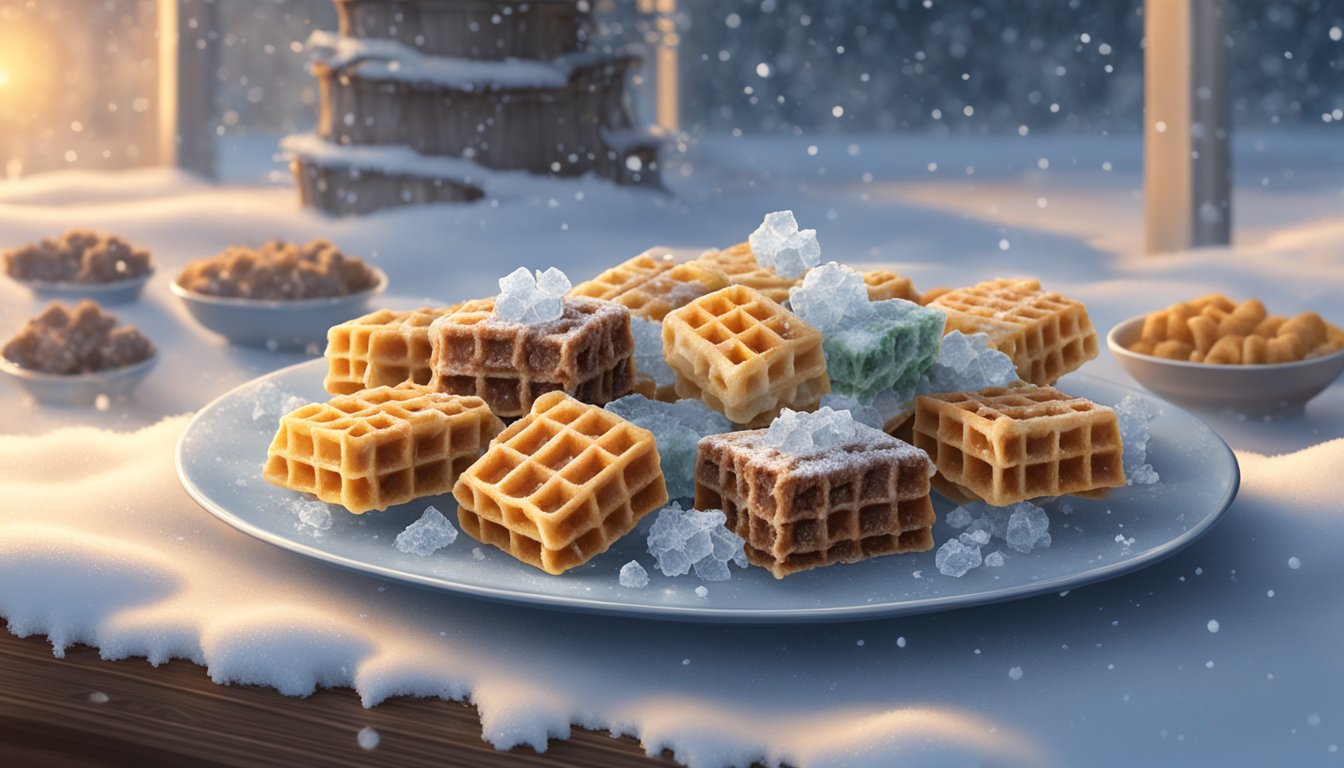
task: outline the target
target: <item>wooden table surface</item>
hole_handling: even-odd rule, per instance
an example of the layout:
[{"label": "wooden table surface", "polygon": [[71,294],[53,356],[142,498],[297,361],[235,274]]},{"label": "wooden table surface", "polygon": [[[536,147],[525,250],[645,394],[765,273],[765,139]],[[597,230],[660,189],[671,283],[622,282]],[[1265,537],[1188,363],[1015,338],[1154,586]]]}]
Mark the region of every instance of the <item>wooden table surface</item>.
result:
[{"label": "wooden table surface", "polygon": [[[252,686],[222,686],[211,683],[203,667],[179,660],[154,668],[143,659],[104,661],[88,646],[69,649],[64,659],[54,658],[44,637],[20,639],[0,629],[0,766],[28,767],[145,766],[446,766],[583,766],[587,768],[676,765],[668,756],[648,758],[635,740],[574,728],[571,739],[552,741],[544,755],[525,747],[501,753],[482,740],[477,710],[471,705],[432,699],[392,699],[372,709],[363,708],[353,690],[321,690],[306,699],[286,697],[270,689]],[[367,752],[357,744],[357,733],[368,726],[380,733],[378,748]]]}]

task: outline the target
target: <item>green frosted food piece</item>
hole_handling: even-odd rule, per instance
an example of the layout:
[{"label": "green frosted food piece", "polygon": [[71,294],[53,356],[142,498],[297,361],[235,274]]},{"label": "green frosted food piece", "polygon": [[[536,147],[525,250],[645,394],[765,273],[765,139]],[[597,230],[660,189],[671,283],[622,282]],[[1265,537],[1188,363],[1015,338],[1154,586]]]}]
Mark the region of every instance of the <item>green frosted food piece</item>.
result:
[{"label": "green frosted food piece", "polygon": [[898,299],[873,302],[873,312],[862,318],[847,318],[843,326],[826,334],[823,346],[827,360],[827,370],[834,391],[866,398],[886,389],[896,389],[898,393],[913,392],[920,375],[931,366],[937,355],[946,319],[941,311]]}]

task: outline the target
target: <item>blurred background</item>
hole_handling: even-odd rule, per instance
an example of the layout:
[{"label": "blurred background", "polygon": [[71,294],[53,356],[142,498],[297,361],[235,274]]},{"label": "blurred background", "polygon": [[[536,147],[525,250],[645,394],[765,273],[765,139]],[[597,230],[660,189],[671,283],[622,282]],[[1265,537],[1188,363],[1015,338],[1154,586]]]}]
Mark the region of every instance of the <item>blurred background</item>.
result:
[{"label": "blurred background", "polygon": [[[1138,0],[1104,3],[1050,0],[981,0],[975,4],[928,0],[851,0],[829,3],[794,0],[594,0],[593,45],[610,50],[634,44],[645,53],[644,69],[633,82],[637,112],[682,137],[667,158],[706,137],[759,135],[792,136],[850,134],[1140,136],[1142,129],[1143,86],[1142,3]],[[159,93],[156,0],[0,0],[0,176],[13,178],[58,169],[118,169],[151,163]],[[312,31],[337,27],[331,0],[214,0],[213,109],[207,118],[217,138],[222,178],[291,182],[274,152],[279,136],[311,129],[316,119],[317,84],[308,71],[304,42]],[[1344,2],[1231,0],[1231,106],[1233,127],[1261,132],[1279,127],[1344,133]]]}]

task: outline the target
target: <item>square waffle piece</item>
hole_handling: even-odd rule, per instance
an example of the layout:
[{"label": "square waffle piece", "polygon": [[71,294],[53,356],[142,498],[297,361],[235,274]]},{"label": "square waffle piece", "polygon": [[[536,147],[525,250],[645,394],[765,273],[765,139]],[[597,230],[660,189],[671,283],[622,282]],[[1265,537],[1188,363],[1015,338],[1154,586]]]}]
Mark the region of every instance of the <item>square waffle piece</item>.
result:
[{"label": "square waffle piece", "polygon": [[433,321],[454,310],[456,306],[445,308],[423,308],[407,311],[380,310],[329,328],[325,354],[328,364],[328,372],[324,380],[326,391],[334,395],[344,395],[379,386],[396,386],[404,382],[426,385],[431,377],[429,327]]},{"label": "square waffle piece", "polygon": [[289,489],[313,494],[321,501],[337,504],[356,514],[451,491],[458,476],[478,459],[492,437],[504,428],[480,398],[441,394],[417,386],[389,387],[383,386],[301,407],[284,416],[270,448],[263,473],[266,480]]},{"label": "square waffle piece", "polygon": [[1077,369],[1098,355],[1097,335],[1091,324],[1084,304],[1056,293],[1042,291],[1037,280],[1002,278],[946,292],[929,303],[947,313],[947,331],[958,330],[966,334],[983,333],[988,335],[991,346],[1009,356],[1016,364],[1019,376],[1025,381],[1040,385],[1050,385],[1063,375]]},{"label": "square waffle piece", "polygon": [[933,457],[941,479],[995,506],[1006,506],[1029,499],[1087,492],[1126,484],[1122,461],[1122,441],[1115,412],[1110,408],[1045,387],[1024,384],[1005,388],[987,388],[977,392],[932,394],[917,397],[913,443]]},{"label": "square waffle piece", "polygon": [[496,321],[493,299],[472,300],[432,323],[429,333],[432,348],[430,389],[484,398],[496,415],[507,418],[526,414],[536,398],[547,392],[560,390],[585,402],[603,404],[631,392],[634,384],[634,363],[629,311],[625,307],[606,301],[577,297],[564,299],[563,316],[554,321],[532,325]]},{"label": "square waffle piece", "polygon": [[632,315],[660,322],[668,312],[684,305],[694,299],[727,286],[729,280],[722,272],[694,262],[678,262],[669,254],[650,250],[602,273],[595,278],[575,286],[568,295],[613,301],[627,307]]},{"label": "square waffle piece", "polygon": [[668,314],[663,323],[663,345],[665,358],[676,374],[676,392],[684,398],[698,398],[739,425],[762,426],[769,423],[783,407],[812,411],[830,388],[822,345],[822,333],[752,287],[737,285],[712,293]]},{"label": "square waffle piece", "polygon": [[867,288],[869,300],[874,302],[890,299],[901,299],[920,304],[920,294],[915,288],[911,279],[886,270],[874,270],[863,273],[863,278]]},{"label": "square waffle piece", "polygon": [[802,456],[789,455],[765,444],[766,429],[707,436],[698,443],[694,503],[697,509],[723,509],[727,518],[726,526],[744,539],[748,561],[769,569],[776,578],[816,567],[858,561],[881,555],[931,550],[933,543],[931,527],[936,519],[930,497],[931,462],[924,452],[877,430],[865,427],[856,441],[828,451]]},{"label": "square waffle piece", "polygon": [[641,517],[666,503],[667,493],[653,434],[601,408],[579,402],[560,392],[551,392],[537,398],[529,414],[506,429],[492,443],[486,454],[460,477],[454,489],[461,529],[478,541],[498,547],[514,557],[551,574],[559,574],[589,561],[635,527]]},{"label": "square waffle piece", "polygon": [[752,252],[749,244],[744,242],[722,250],[711,250],[701,255],[696,262],[725,274],[729,282],[735,285],[743,285],[758,290],[774,301],[782,303],[788,300],[790,288],[801,284],[802,278],[791,278],[778,274],[774,269],[760,266]]}]

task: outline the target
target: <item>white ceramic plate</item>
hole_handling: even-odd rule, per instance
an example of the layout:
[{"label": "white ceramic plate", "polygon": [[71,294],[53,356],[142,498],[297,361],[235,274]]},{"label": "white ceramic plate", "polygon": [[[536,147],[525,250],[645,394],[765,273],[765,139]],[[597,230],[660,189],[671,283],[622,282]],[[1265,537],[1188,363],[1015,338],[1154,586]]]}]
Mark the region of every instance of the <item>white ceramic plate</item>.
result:
[{"label": "white ceramic plate", "polygon": [[[934,552],[892,556],[809,571],[778,581],[762,568],[735,569],[732,581],[707,584],[708,597],[697,597],[695,577],[666,578],[657,572],[645,550],[644,534],[654,515],[602,556],[562,576],[550,576],[462,534],[455,543],[426,558],[403,554],[393,547],[395,536],[431,503],[454,520],[456,507],[451,495],[423,499],[382,512],[354,516],[333,505],[334,526],[321,533],[299,523],[290,504],[306,496],[271,485],[260,474],[279,413],[257,414],[258,393],[288,392],[311,400],[327,399],[321,384],[326,361],[317,360],[293,366],[239,387],[199,411],[184,433],[177,451],[178,474],[186,490],[208,511],[249,535],[309,557],[368,574],[482,598],[561,609],[686,621],[784,623],[859,620],[935,611],[1059,591],[1130,572],[1175,553],[1207,531],[1229,507],[1239,486],[1238,464],[1227,445],[1198,419],[1173,406],[1148,398],[1161,415],[1153,423],[1149,457],[1162,479],[1157,485],[1119,488],[1103,500],[1068,499],[1075,511],[1067,515],[1050,504],[1052,547],[1024,556],[1002,546],[1008,563],[998,568],[981,567],[958,579],[940,575],[934,565]],[[1061,382],[1064,390],[1110,405],[1135,391],[1076,375]],[[650,571],[651,584],[642,590],[618,585],[619,567],[636,558]],[[953,537],[954,531],[941,522],[934,528],[937,543]],[[952,507],[938,499],[939,518]]]}]

